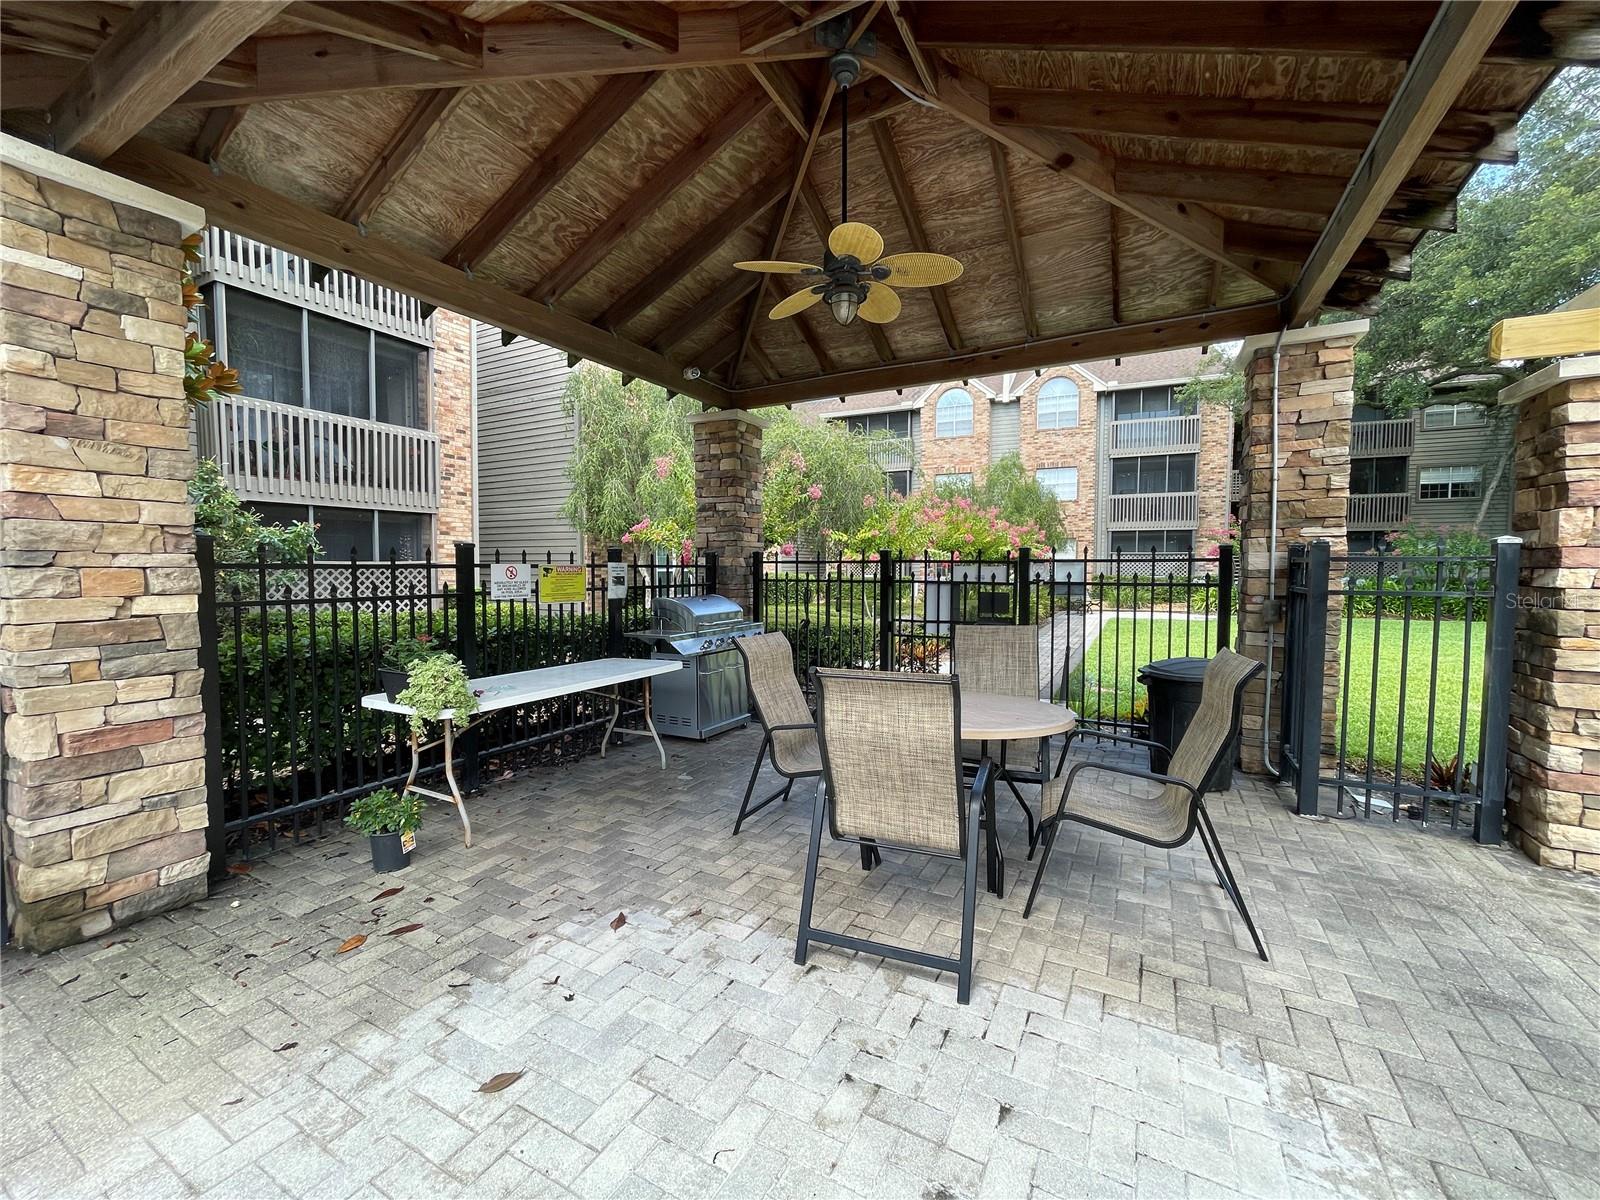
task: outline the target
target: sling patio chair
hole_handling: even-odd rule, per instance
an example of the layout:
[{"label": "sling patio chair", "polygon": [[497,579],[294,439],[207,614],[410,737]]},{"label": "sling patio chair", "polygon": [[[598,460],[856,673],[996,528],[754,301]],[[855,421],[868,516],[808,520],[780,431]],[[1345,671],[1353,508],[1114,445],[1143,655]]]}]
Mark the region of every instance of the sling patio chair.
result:
[{"label": "sling patio chair", "polygon": [[[1263,669],[1262,664],[1224,648],[1219,650],[1205,670],[1200,705],[1171,758],[1166,775],[1120,763],[1087,759],[1078,761],[1069,769],[1056,811],[1044,819],[1041,831],[1043,849],[1023,917],[1030,916],[1061,824],[1070,820],[1157,847],[1176,848],[1199,832],[1219,884],[1244,921],[1262,961],[1269,959],[1204,804],[1207,784],[1224,755],[1230,753],[1240,730],[1244,686]],[[1087,738],[1165,750],[1158,743],[1111,731],[1082,726],[1068,735],[1068,741]],[[1105,773],[1111,779],[1096,786],[1088,782],[1091,772]]]},{"label": "sling patio chair", "polygon": [[[1039,700],[1042,692],[1038,630],[1033,625],[970,624],[954,626],[952,641],[952,669],[968,694],[979,692]],[[1028,756],[1014,766],[1009,759],[1009,743],[1000,744],[997,766],[998,779],[1004,781],[1023,810],[1027,822],[1029,858],[1033,857],[1039,836],[1033,811],[1016,786],[1018,782],[1037,784],[1042,789],[1047,781],[1049,748],[1047,738],[1021,747]],[[964,740],[961,744],[962,759],[971,767],[986,753],[987,748],[979,743]]]},{"label": "sling patio chair", "polygon": [[[952,676],[818,669],[814,671],[818,697],[818,724],[824,776],[815,801],[796,948],[796,963],[805,964],[810,943],[816,942],[957,973],[957,1002],[970,1002],[982,798],[993,766],[985,758],[970,791],[965,787],[957,733],[960,715],[959,682]],[[963,904],[959,953],[957,958],[816,928],[811,924],[824,823],[833,839],[860,844],[863,853],[884,849],[958,860],[963,864]]]},{"label": "sling patio chair", "polygon": [[[822,765],[814,718],[794,672],[793,648],[783,633],[773,632],[734,640],[745,664],[752,707],[763,730],[763,738],[733,831],[737,837],[744,820],[776,800],[787,801],[795,779],[822,777]],[[774,769],[786,781],[782,787],[752,806],[752,799],[762,764],[769,755]]]}]

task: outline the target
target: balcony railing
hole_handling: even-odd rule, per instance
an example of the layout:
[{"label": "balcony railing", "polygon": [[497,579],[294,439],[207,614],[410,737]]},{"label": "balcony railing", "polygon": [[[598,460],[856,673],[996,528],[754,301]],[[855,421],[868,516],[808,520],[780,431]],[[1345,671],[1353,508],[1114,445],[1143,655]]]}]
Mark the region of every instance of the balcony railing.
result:
[{"label": "balcony railing", "polygon": [[1409,516],[1410,495],[1406,493],[1369,493],[1349,496],[1347,500],[1347,528],[1359,531],[1390,530],[1404,524]]},{"label": "balcony railing", "polygon": [[435,433],[232,395],[200,409],[198,426],[201,453],[217,460],[223,474],[243,500],[276,503],[320,503],[421,512],[437,511],[439,492],[439,441]]},{"label": "balcony railing", "polygon": [[1412,452],[1414,436],[1414,422],[1410,419],[1386,419],[1382,420],[1352,422],[1351,428],[1351,454],[1365,456],[1402,455]]},{"label": "balcony railing", "polygon": [[1195,492],[1115,494],[1110,496],[1107,518],[1108,528],[1112,530],[1134,530],[1168,528],[1193,528],[1196,524],[1197,500]]},{"label": "balcony railing", "polygon": [[1179,415],[1123,419],[1110,421],[1110,451],[1112,455],[1177,452],[1198,452],[1200,439],[1200,418],[1198,414]]},{"label": "balcony railing", "polygon": [[310,261],[277,248],[221,229],[207,227],[202,234],[201,257],[197,280],[202,283],[214,279],[288,301],[394,335],[432,344],[431,325],[418,299],[342,271],[322,272]]}]

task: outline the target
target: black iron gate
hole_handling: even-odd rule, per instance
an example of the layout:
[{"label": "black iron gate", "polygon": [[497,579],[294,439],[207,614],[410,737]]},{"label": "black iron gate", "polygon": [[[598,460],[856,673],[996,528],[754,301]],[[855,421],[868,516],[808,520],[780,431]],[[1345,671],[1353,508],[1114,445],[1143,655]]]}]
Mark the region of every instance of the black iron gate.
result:
[{"label": "black iron gate", "polygon": [[[1488,843],[1501,840],[1507,772],[1507,736],[1521,541],[1502,537],[1488,555],[1450,554],[1441,543],[1433,555],[1364,554],[1332,556],[1327,541],[1290,547],[1285,605],[1279,724],[1280,772],[1294,792],[1297,811],[1304,815],[1412,820],[1424,827],[1440,824]],[[1328,637],[1337,636],[1338,659],[1328,657]]]}]

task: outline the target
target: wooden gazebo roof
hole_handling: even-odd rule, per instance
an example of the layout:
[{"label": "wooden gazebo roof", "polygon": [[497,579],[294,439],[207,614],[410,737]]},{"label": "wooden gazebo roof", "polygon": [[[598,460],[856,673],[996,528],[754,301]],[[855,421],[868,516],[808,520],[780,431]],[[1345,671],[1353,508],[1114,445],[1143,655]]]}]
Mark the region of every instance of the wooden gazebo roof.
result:
[{"label": "wooden gazebo roof", "polygon": [[[755,406],[1219,340],[1307,322],[1324,306],[1361,309],[1386,279],[1404,277],[1410,250],[1424,230],[1453,227],[1455,196],[1478,163],[1512,161],[1516,121],[1560,64],[1594,54],[1600,7],[1592,3],[1191,3],[873,2],[355,3],[318,0],[118,4],[6,1],[0,91],[8,130],[203,204],[215,222],[718,405]],[[942,290],[904,292],[905,312],[891,326],[836,325],[823,306],[778,323],[764,315],[791,280],[767,284],[729,264],[763,256],[815,261],[838,212],[839,107],[823,64],[837,38],[855,39],[867,73],[850,93],[851,216],[880,228],[892,250],[931,249],[961,258],[966,274]]]}]

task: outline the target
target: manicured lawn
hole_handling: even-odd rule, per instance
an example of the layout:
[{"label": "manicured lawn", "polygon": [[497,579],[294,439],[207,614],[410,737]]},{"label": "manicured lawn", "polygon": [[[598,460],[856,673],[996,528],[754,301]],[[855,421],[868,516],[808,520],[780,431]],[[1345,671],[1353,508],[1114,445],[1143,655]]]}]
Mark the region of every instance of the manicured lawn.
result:
[{"label": "manicured lawn", "polygon": [[1081,717],[1094,718],[1129,717],[1137,706],[1142,716],[1146,690],[1136,679],[1138,671],[1152,661],[1184,656],[1207,657],[1215,650],[1216,620],[1209,617],[1159,614],[1152,616],[1123,616],[1105,620],[1097,639],[1088,642],[1079,664],[1068,677],[1064,699]]},{"label": "manicured lawn", "polygon": [[[1474,620],[1469,648],[1465,622],[1446,620],[1438,623],[1437,671],[1433,641],[1434,623],[1429,620],[1414,620],[1403,656],[1400,622],[1386,619],[1377,635],[1373,618],[1355,618],[1347,629],[1341,664],[1341,695],[1345,698],[1338,713],[1327,715],[1336,746],[1347,711],[1348,722],[1343,729],[1347,765],[1366,762],[1369,730],[1373,739],[1372,759],[1375,771],[1386,768],[1391,774],[1399,745],[1403,774],[1419,780],[1425,769],[1430,691],[1434,700],[1434,758],[1447,764],[1457,753],[1464,675],[1467,694],[1465,761],[1474,760],[1478,746],[1485,625]],[[1377,684],[1374,690],[1373,643],[1378,638]]]}]

